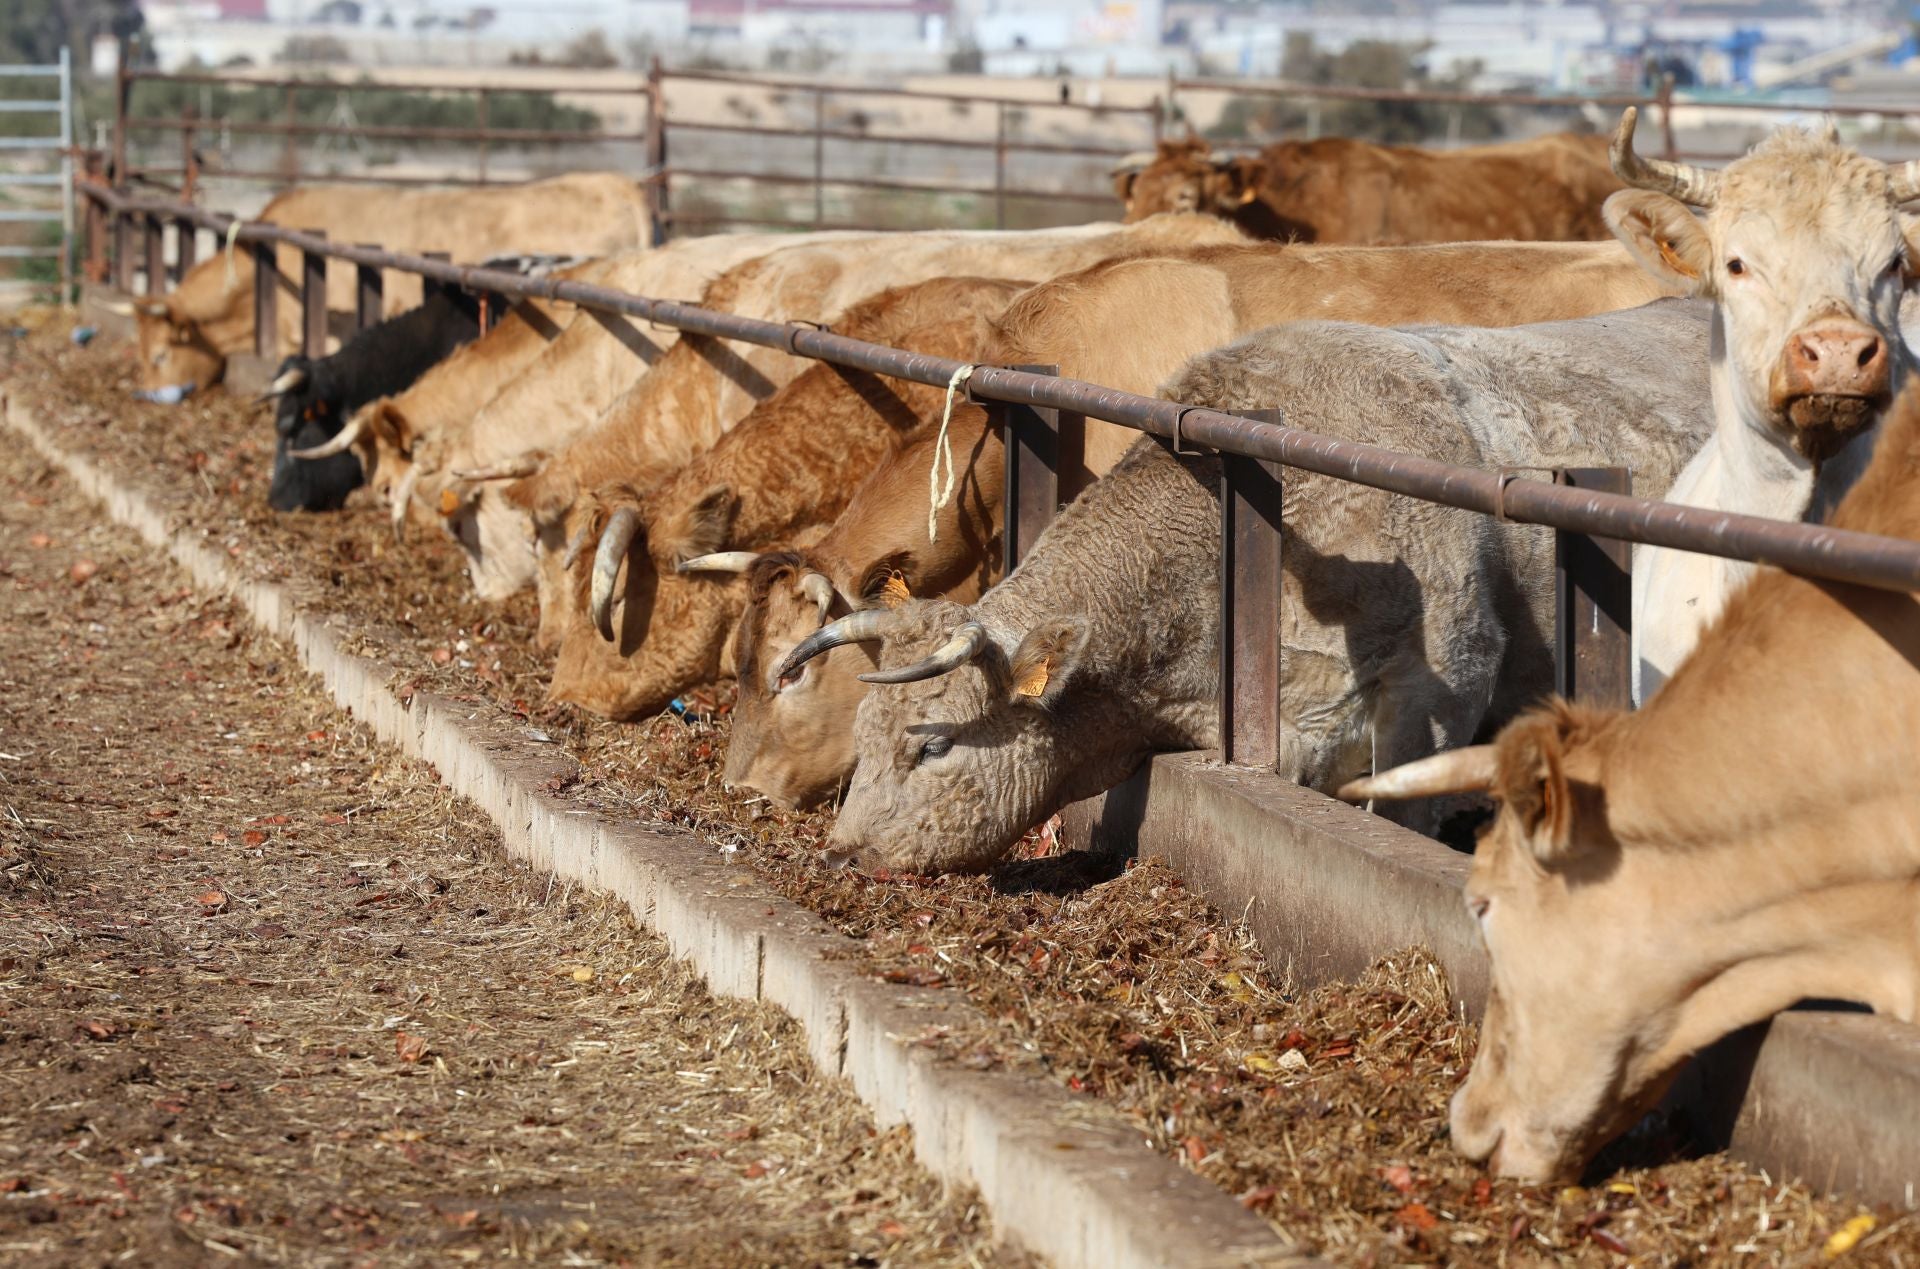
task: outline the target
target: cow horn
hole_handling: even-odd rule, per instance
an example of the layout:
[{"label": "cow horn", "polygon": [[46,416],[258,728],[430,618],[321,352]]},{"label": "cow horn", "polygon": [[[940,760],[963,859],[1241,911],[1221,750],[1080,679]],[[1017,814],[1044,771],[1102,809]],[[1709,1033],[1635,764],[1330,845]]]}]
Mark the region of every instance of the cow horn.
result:
[{"label": "cow horn", "polygon": [[366,416],[357,414],[336,435],[319,445],[305,449],[289,451],[291,457],[304,460],[317,460],[344,452],[353,445],[366,428]]},{"label": "cow horn", "polygon": [[1904,204],[1920,198],[1920,160],[1888,166],[1892,200],[1896,204]]},{"label": "cow horn", "polygon": [[521,479],[539,472],[542,465],[539,459],[529,454],[482,467],[459,469],[454,469],[451,474],[457,479],[477,482]]},{"label": "cow horn", "polygon": [[602,637],[612,642],[615,638],[612,622],[612,605],[615,584],[620,567],[639,532],[640,522],[638,510],[632,507],[623,507],[612,514],[601,535],[595,557],[591,582],[590,603],[592,617]]},{"label": "cow horn", "polygon": [[1457,793],[1485,791],[1492,786],[1497,772],[1496,746],[1487,744],[1468,747],[1435,755],[1345,784],[1337,791],[1340,799],[1357,802],[1373,799],[1405,799]]},{"label": "cow horn", "polygon": [[987,631],[979,622],[967,621],[960,625],[949,640],[925,659],[909,666],[859,675],[860,681],[876,684],[896,684],[920,681],[950,673],[977,656],[987,644]]},{"label": "cow horn", "polygon": [[681,561],[676,564],[676,573],[715,572],[733,574],[745,574],[759,557],[759,552],[743,551],[730,551],[706,554]]},{"label": "cow horn", "polygon": [[876,641],[883,638],[891,620],[891,611],[884,609],[860,609],[819,628],[794,647],[775,672],[773,680],[776,684],[818,655],[847,644]]},{"label": "cow horn", "polygon": [[1701,208],[1711,208],[1717,200],[1720,180],[1719,172],[1682,163],[1643,158],[1634,153],[1633,142],[1638,108],[1629,106],[1624,111],[1610,149],[1611,164],[1616,175],[1629,186],[1668,194],[1684,203]]},{"label": "cow horn", "polygon": [[152,317],[161,318],[169,317],[171,313],[169,306],[162,300],[151,299],[135,300],[133,306],[136,312]]},{"label": "cow horn", "polygon": [[581,525],[581,527],[568,542],[563,556],[562,567],[564,572],[571,573],[575,566],[591,535],[591,522]]},{"label": "cow horn", "polygon": [[409,467],[396,486],[392,505],[390,511],[392,532],[396,543],[404,540],[406,523],[411,507],[414,490],[422,474],[421,466],[417,462]]},{"label": "cow horn", "polygon": [[301,367],[295,367],[284,372],[272,381],[256,400],[256,403],[264,402],[303,388],[308,383],[309,377],[307,370]]},{"label": "cow horn", "polygon": [[1158,153],[1150,151],[1136,151],[1122,156],[1109,171],[1109,176],[1116,176],[1130,172],[1139,172],[1152,165]]},{"label": "cow horn", "polygon": [[830,580],[823,574],[811,571],[801,576],[798,583],[800,591],[817,606],[820,624],[824,625],[836,597],[836,592]]},{"label": "cow horn", "polygon": [[134,318],[137,312],[135,305],[131,301],[113,300],[102,298],[94,298],[93,303],[102,310],[114,315],[125,318]]}]

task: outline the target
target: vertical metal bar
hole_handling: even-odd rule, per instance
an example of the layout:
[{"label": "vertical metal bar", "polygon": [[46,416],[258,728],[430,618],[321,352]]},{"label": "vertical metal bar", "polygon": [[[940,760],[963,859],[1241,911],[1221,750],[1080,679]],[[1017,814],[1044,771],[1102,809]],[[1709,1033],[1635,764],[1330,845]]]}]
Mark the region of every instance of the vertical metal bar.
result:
[{"label": "vertical metal bar", "polygon": [[73,276],[75,257],[75,220],[72,115],[72,86],[70,49],[63,45],[58,59],[60,105],[59,132],[61,148],[62,216],[61,250],[58,276],[59,292],[58,303],[63,306],[77,304],[78,295]]},{"label": "vertical metal bar", "polygon": [[105,284],[109,278],[107,217],[101,202],[89,195],[85,201],[85,221],[87,244],[87,259],[85,275],[87,281],[96,284]]},{"label": "vertical metal bar", "polygon": [[477,90],[476,108],[478,184],[483,186],[488,184],[488,142],[487,131],[489,124],[489,89],[482,87]]},{"label": "vertical metal bar", "polygon": [[996,105],[995,186],[995,229],[1006,229],[1005,191],[1006,187],[1007,137],[1006,105],[1002,102]]},{"label": "vertical metal bar", "polygon": [[[444,292],[447,288],[448,284],[429,277],[422,276],[422,299],[423,303]],[[452,257],[448,251],[425,251],[419,253],[427,259],[449,263]]]},{"label": "vertical metal bar", "polygon": [[[984,403],[993,413],[1002,430],[1005,478],[1003,556],[1005,572],[1010,573],[1028,553],[1054,515],[1059,504],[1058,410],[1005,403]],[[1052,375],[1059,373],[1056,365],[1019,365],[1011,368],[1031,373]]]},{"label": "vertical metal bar", "polygon": [[251,245],[254,267],[253,291],[255,312],[254,352],[257,357],[271,359],[277,354],[279,346],[277,318],[278,278],[276,251],[273,243],[259,242]]},{"label": "vertical metal bar", "polygon": [[[1238,765],[1272,768],[1278,760],[1280,732],[1282,549],[1282,466],[1254,458],[1221,454],[1220,667],[1220,736],[1224,761]],[[1284,423],[1281,410],[1241,411],[1241,415],[1264,422]]]},{"label": "vertical metal bar", "polygon": [[493,325],[495,308],[502,302],[502,298],[490,291],[482,291],[477,295],[478,307],[478,335],[485,336]]},{"label": "vertical metal bar", "polygon": [[164,221],[157,213],[149,213],[141,216],[143,246],[144,290],[147,295],[162,295],[166,289],[166,274],[164,244]]},{"label": "vertical metal bar", "polygon": [[[383,321],[384,309],[384,271],[378,267],[365,264],[356,264],[356,330],[365,330]],[[381,249],[379,244],[361,243],[360,247],[377,250]]]},{"label": "vertical metal bar", "polygon": [[297,138],[292,126],[297,123],[297,88],[290,83],[284,90],[284,118],[288,128],[285,135],[282,157],[282,175],[284,182],[290,185],[298,181],[299,169],[297,150]]},{"label": "vertical metal bar", "polygon": [[132,243],[132,213],[117,209],[112,212],[112,266],[115,289],[128,295],[133,293],[134,253]]},{"label": "vertical metal bar", "polygon": [[174,276],[177,285],[197,263],[197,227],[192,221],[185,218],[179,218],[174,221],[176,242]]},{"label": "vertical metal bar", "polygon": [[660,60],[657,56],[650,60],[646,90],[648,104],[645,132],[645,159],[648,171],[649,244],[656,247],[665,243],[671,218],[670,199],[670,178],[668,170],[667,121],[665,113],[664,77]]},{"label": "vertical metal bar", "polygon": [[[1555,531],[1555,689],[1564,698],[1600,708],[1632,708],[1631,545],[1620,540]],[[1631,495],[1631,473],[1626,467],[1561,469],[1555,473],[1555,483],[1574,488]]]},{"label": "vertical metal bar", "polygon": [[[302,304],[301,349],[304,356],[316,359],[325,355],[327,328],[327,258],[324,254],[302,250],[301,300]],[[325,239],[324,230],[309,229],[304,232]]]},{"label": "vertical metal bar", "polygon": [[1150,106],[1151,141],[1156,149],[1163,137],[1165,104],[1157,94],[1153,99]]},{"label": "vertical metal bar", "polygon": [[813,90],[814,108],[814,135],[813,158],[814,193],[814,222],[816,226],[824,222],[824,100],[825,94],[823,89],[817,88]]},{"label": "vertical metal bar", "polygon": [[181,131],[182,147],[182,185],[180,193],[180,201],[193,201],[196,195],[199,172],[199,166],[196,142],[196,130],[197,106],[189,102],[184,111],[186,122]]},{"label": "vertical metal bar", "polygon": [[1671,159],[1677,155],[1678,151],[1673,114],[1674,77],[1670,74],[1662,76],[1657,99],[1660,106],[1664,152],[1664,157]]},{"label": "vertical metal bar", "polygon": [[132,84],[129,65],[131,54],[131,42],[123,38],[117,44],[115,112],[112,145],[112,170],[110,174],[110,184],[117,189],[124,190],[130,185],[127,150],[129,109]]}]

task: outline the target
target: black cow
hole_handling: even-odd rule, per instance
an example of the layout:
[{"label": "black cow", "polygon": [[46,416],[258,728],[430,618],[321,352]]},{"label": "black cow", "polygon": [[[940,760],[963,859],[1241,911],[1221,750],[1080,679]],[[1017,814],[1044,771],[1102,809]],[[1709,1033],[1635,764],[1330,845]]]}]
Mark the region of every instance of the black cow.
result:
[{"label": "black cow", "polygon": [[371,400],[403,391],[438,361],[479,334],[479,299],[456,288],[446,288],[429,297],[423,304],[356,334],[334,353],[317,361],[298,355],[285,358],[265,397],[277,400],[275,419],[277,439],[268,504],[277,511],[339,509],[351,492],[365,481],[360,461],[352,451],[311,460],[293,459],[292,451],[319,446],[336,435],[355,411]]}]

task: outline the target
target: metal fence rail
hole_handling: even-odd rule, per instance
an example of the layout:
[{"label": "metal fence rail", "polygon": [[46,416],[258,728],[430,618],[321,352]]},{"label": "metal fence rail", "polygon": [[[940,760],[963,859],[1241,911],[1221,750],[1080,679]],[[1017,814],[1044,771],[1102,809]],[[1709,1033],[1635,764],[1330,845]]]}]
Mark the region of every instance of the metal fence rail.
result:
[{"label": "metal fence rail", "polygon": [[0,168],[0,187],[59,187],[61,207],[57,210],[27,207],[0,209],[0,222],[30,224],[59,223],[60,239],[58,246],[0,244],[0,259],[57,259],[58,303],[68,303],[73,299],[72,250],[74,215],[74,177],[71,144],[72,122],[72,80],[69,49],[63,47],[56,63],[0,66],[0,77],[8,80],[53,79],[54,95],[0,98],[0,114],[56,114],[57,136],[0,138],[0,150],[11,152],[38,152],[56,158],[57,172],[23,172]]},{"label": "metal fence rail", "polygon": [[[1278,491],[1283,468],[1294,468],[1520,523],[1551,527],[1561,533],[1563,642],[1558,651],[1563,689],[1582,680],[1573,667],[1598,655],[1614,663],[1591,676],[1601,703],[1626,704],[1620,665],[1627,655],[1629,615],[1620,610],[1620,555],[1602,557],[1611,543],[1643,543],[1776,566],[1796,573],[1901,592],[1920,591],[1920,542],[1833,528],[1699,509],[1618,494],[1618,469],[1567,472],[1550,482],[1503,471],[1464,467],[1293,428],[1269,416],[1247,417],[1127,392],[1027,368],[981,365],[968,379],[967,397],[998,413],[1006,443],[1008,483],[1004,535],[1012,565],[1055,511],[1075,419],[1095,418],[1157,436],[1179,453],[1203,446],[1226,459],[1222,495],[1226,536],[1222,631],[1230,636],[1224,660],[1266,667],[1263,645],[1277,639],[1278,621],[1234,622],[1235,612],[1277,613],[1281,532]],[[323,352],[326,259],[355,264],[363,292],[386,268],[415,273],[430,281],[508,297],[555,300],[934,386],[948,385],[963,362],[841,336],[815,326],[771,322],[550,277],[536,278],[374,248],[330,243],[323,235],[232,218],[177,201],[132,196],[89,181],[79,189],[115,226],[124,262],[137,221],[147,235],[150,261],[164,220],[190,240],[195,226],[231,236],[255,252],[256,345],[264,354],[277,343],[276,244],[302,251],[301,290],[308,355]],[[1277,752],[1278,676],[1264,671],[1223,680],[1223,728],[1229,760],[1271,765]],[[1578,539],[1603,548],[1588,561],[1598,573],[1569,579]],[[147,289],[161,290],[165,274],[151,267]],[[378,319],[363,306],[362,324]]]}]

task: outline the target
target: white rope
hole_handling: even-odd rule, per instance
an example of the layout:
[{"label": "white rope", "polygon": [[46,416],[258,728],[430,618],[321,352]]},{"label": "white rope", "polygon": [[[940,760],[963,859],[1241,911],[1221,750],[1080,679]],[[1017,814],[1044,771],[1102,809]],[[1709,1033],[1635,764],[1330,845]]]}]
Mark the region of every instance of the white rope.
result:
[{"label": "white rope", "polygon": [[238,288],[237,272],[234,259],[237,236],[243,223],[237,218],[229,222],[225,236],[226,240],[225,247],[226,283],[229,292]]},{"label": "white rope", "polygon": [[[952,498],[956,483],[955,469],[949,435],[952,411],[957,391],[971,376],[975,368],[973,364],[962,364],[952,375],[947,386],[941,424],[936,438],[934,455],[929,474],[929,491],[928,536],[930,544],[937,541],[937,514]],[[941,483],[940,471],[943,457],[946,469],[944,487]]]}]

